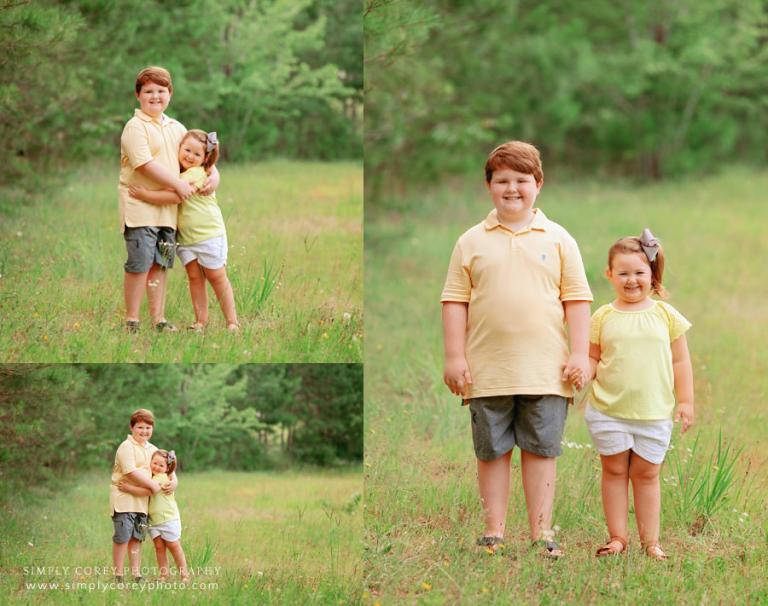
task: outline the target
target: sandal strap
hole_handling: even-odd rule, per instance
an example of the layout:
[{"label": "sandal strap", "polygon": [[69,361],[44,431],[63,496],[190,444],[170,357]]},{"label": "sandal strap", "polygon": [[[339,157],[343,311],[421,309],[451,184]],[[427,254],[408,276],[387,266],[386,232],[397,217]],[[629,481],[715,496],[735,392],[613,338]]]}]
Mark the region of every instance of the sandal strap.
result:
[{"label": "sandal strap", "polygon": [[[598,548],[595,555],[599,557],[602,556],[622,553],[626,550],[628,545],[627,541],[624,537],[618,536],[612,536],[604,545]],[[620,550],[615,550],[611,547],[611,543],[618,543],[622,546]]]},{"label": "sandal strap", "polygon": [[503,537],[495,536],[483,536],[478,538],[475,545],[486,547],[494,546],[503,544]]}]

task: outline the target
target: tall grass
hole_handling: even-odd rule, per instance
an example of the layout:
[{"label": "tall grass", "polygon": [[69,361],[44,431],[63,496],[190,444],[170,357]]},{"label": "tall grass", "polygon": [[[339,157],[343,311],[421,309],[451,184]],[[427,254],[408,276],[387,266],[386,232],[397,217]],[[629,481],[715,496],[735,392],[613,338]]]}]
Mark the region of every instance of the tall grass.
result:
[{"label": "tall grass", "polygon": [[[768,219],[762,193],[768,189],[768,174],[734,169],[718,176],[647,186],[600,182],[556,184],[556,177],[549,180],[537,202],[548,217],[566,227],[578,241],[597,306],[612,299],[610,287],[603,275],[608,247],[620,236],[637,234],[648,225],[663,242],[667,259],[665,285],[671,294],[670,302],[694,323],[688,337],[693,360],[698,424],[683,436],[676,426],[669,460],[662,468],[661,542],[671,557],[668,563],[652,562],[641,553],[634,521],[630,520],[630,552],[622,557],[597,561],[592,553],[607,537],[600,496],[600,463],[578,409],[570,408],[558,470],[554,520],[567,559],[546,563],[529,547],[518,450],[513,455],[505,557],[488,557],[473,546],[483,527],[467,411],[442,383],[442,345],[439,298],[453,244],[462,231],[481,221],[490,207],[481,177],[457,178],[431,190],[416,192],[366,213],[366,403],[365,407],[366,485],[366,598],[368,604],[504,604],[765,603],[768,525],[764,427],[767,413],[762,403],[768,395],[765,346],[768,339],[768,282],[762,278],[761,260],[768,252],[763,226]],[[684,487],[675,471],[675,454],[679,454]],[[702,512],[708,523],[698,529],[692,525]]]},{"label": "tall grass", "polygon": [[[108,515],[105,475],[86,474],[58,493],[35,496],[31,494],[3,495],[0,528],[0,590],[3,604],[102,604],[106,603],[143,604],[149,599],[156,604],[357,604],[360,600],[361,563],[359,541],[362,530],[362,507],[345,508],[361,489],[361,474],[351,471],[306,473],[288,472],[282,474],[217,472],[181,474],[177,495],[182,521],[182,542],[195,585],[180,588],[173,560],[170,585],[156,585],[157,569],[151,541],[147,540],[141,548],[145,582],[121,589],[106,586],[114,580],[110,569],[112,525]],[[58,583],[57,589],[26,584]],[[300,504],[305,512],[297,519],[294,509]]]},{"label": "tall grass", "polygon": [[[103,165],[87,166],[47,198],[0,212],[0,343],[4,362],[200,362],[234,361],[353,362],[362,359],[362,168],[356,163],[277,162],[221,167],[222,179],[217,196],[224,215],[230,247],[227,267],[242,328],[239,338],[229,335],[213,291],[209,288],[210,325],[204,335],[186,332],[158,335],[153,332],[143,303],[141,333],[129,336],[123,329],[124,309],[122,287],[125,251],[118,223],[116,189],[117,169]],[[183,328],[194,321],[185,273],[178,260],[168,276],[166,317]]]}]

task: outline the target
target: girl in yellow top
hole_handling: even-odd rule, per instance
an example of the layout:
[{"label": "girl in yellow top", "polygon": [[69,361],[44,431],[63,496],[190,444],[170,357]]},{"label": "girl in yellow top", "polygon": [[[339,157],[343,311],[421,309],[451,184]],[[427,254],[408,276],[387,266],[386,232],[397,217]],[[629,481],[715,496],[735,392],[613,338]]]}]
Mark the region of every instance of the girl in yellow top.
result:
[{"label": "girl in yellow top", "polygon": [[[227,277],[226,268],[228,246],[224,221],[214,193],[206,196],[196,192],[183,202],[173,190],[154,191],[132,185],[129,190],[131,196],[142,201],[160,205],[169,204],[181,204],[178,215],[178,255],[185,267],[189,282],[189,288],[195,315],[195,323],[188,328],[198,332],[203,330],[208,321],[208,302],[206,282],[210,282],[218,299],[229,330],[236,332],[239,328],[232,287]],[[199,191],[219,157],[219,146],[216,133],[193,129],[187,132],[182,139],[179,148],[180,178],[194,186]]]},{"label": "girl in yellow top", "polygon": [[[632,482],[638,531],[645,554],[660,561],[667,557],[659,543],[660,494],[659,471],[671,438],[673,411],[675,421],[682,421],[682,433],[688,430],[694,419],[694,403],[692,370],[685,334],[692,324],[667,303],[651,298],[651,294],[666,298],[662,283],[664,254],[658,241],[646,228],[641,237],[625,237],[616,242],[609,251],[606,274],[617,294],[614,301],[597,309],[592,318],[590,337],[590,364],[593,381],[587,396],[585,419],[602,463],[602,499],[610,538],[606,544],[597,550],[597,556],[622,553],[626,549],[628,532],[628,482]],[[585,377],[574,373],[571,380],[579,388],[583,385]]]},{"label": "girl in yellow top", "polygon": [[[162,492],[153,493],[148,489],[121,482],[120,489],[138,496],[150,496],[148,509],[149,519],[149,531],[154,543],[160,575],[159,581],[167,581],[169,572],[167,550],[170,550],[177,565],[182,582],[189,582],[189,575],[185,555],[180,543],[181,531],[180,515],[174,494],[167,495]],[[177,463],[175,452],[158,449],[153,453],[150,463],[153,480],[162,485],[168,482],[168,477],[175,471]]]}]

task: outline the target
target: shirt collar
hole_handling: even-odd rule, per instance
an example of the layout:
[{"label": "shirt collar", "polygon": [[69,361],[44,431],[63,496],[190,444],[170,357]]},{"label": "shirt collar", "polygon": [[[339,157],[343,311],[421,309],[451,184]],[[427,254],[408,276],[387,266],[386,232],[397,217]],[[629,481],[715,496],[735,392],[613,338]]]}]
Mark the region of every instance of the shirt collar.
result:
[{"label": "shirt collar", "polygon": [[[546,231],[546,224],[548,220],[541,209],[537,208],[533,208],[534,217],[529,225],[525,228],[516,233],[524,233],[531,230],[542,231]],[[489,231],[498,227],[512,231],[510,230],[499,222],[496,209],[494,208],[487,216],[484,222],[485,229]]]},{"label": "shirt collar", "polygon": [[140,109],[135,109],[135,116],[142,120],[146,122],[154,122],[158,124],[163,125],[167,124],[171,120],[165,114],[161,114],[160,118],[155,118],[144,112]]},{"label": "shirt collar", "polygon": [[130,442],[134,445],[140,448],[148,449],[152,446],[151,445],[148,441],[143,444],[143,445],[136,441],[130,433],[127,437]]}]

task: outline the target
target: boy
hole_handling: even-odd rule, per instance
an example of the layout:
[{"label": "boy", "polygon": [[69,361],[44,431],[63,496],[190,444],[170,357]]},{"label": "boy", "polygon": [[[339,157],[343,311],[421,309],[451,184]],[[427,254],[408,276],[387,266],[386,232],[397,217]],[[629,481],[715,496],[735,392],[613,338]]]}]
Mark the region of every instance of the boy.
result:
[{"label": "boy", "polygon": [[[178,147],[186,130],[183,125],[163,114],[170,102],[173,90],[170,73],[162,67],[151,66],[138,73],[135,84],[135,94],[140,106],[125,126],[121,138],[121,168],[119,184],[119,203],[121,226],[124,236],[128,257],[124,267],[124,294],[126,309],[126,327],[129,332],[137,332],[139,328],[139,307],[145,291],[153,324],[160,332],[177,331],[176,327],[167,321],[164,314],[166,279],[165,269],[172,267],[175,250],[175,230],[177,223],[177,205],[153,205],[131,197],[128,190],[132,184],[154,190],[166,188],[173,189],[182,200],[188,198],[194,191],[191,185],[179,178]],[[219,175],[215,166],[201,191],[206,196],[218,187]]]},{"label": "boy", "polygon": [[[149,489],[154,494],[161,490],[160,486],[151,479],[150,460],[157,447],[148,441],[152,434],[155,420],[151,410],[139,409],[132,414],[130,420],[131,433],[117,449],[111,478],[110,495],[110,513],[112,517],[114,529],[113,542],[113,559],[117,583],[123,581],[123,568],[126,551],[128,551],[133,576],[136,581],[141,580],[141,545],[147,526],[148,497],[139,497],[119,490],[118,485],[121,480]],[[179,482],[173,473],[169,483],[162,487],[165,494],[172,494]]]},{"label": "boy", "polygon": [[[477,543],[492,553],[502,544],[509,496],[509,469],[513,446],[521,448],[522,480],[532,541],[543,547],[543,556],[560,557],[564,554],[554,539],[551,521],[555,485],[556,457],[561,454],[561,440],[572,389],[568,381],[579,383],[589,374],[588,345],[591,295],[576,242],[562,227],[547,219],[534,204],[544,182],[539,152],[530,144],[513,140],[493,149],[487,160],[485,170],[486,183],[494,208],[483,222],[463,233],[454,248],[442,297],[445,356],[444,382],[470,406],[473,442],[477,461],[479,490],[485,513],[485,531]],[[570,325],[568,338],[563,323]]]}]

